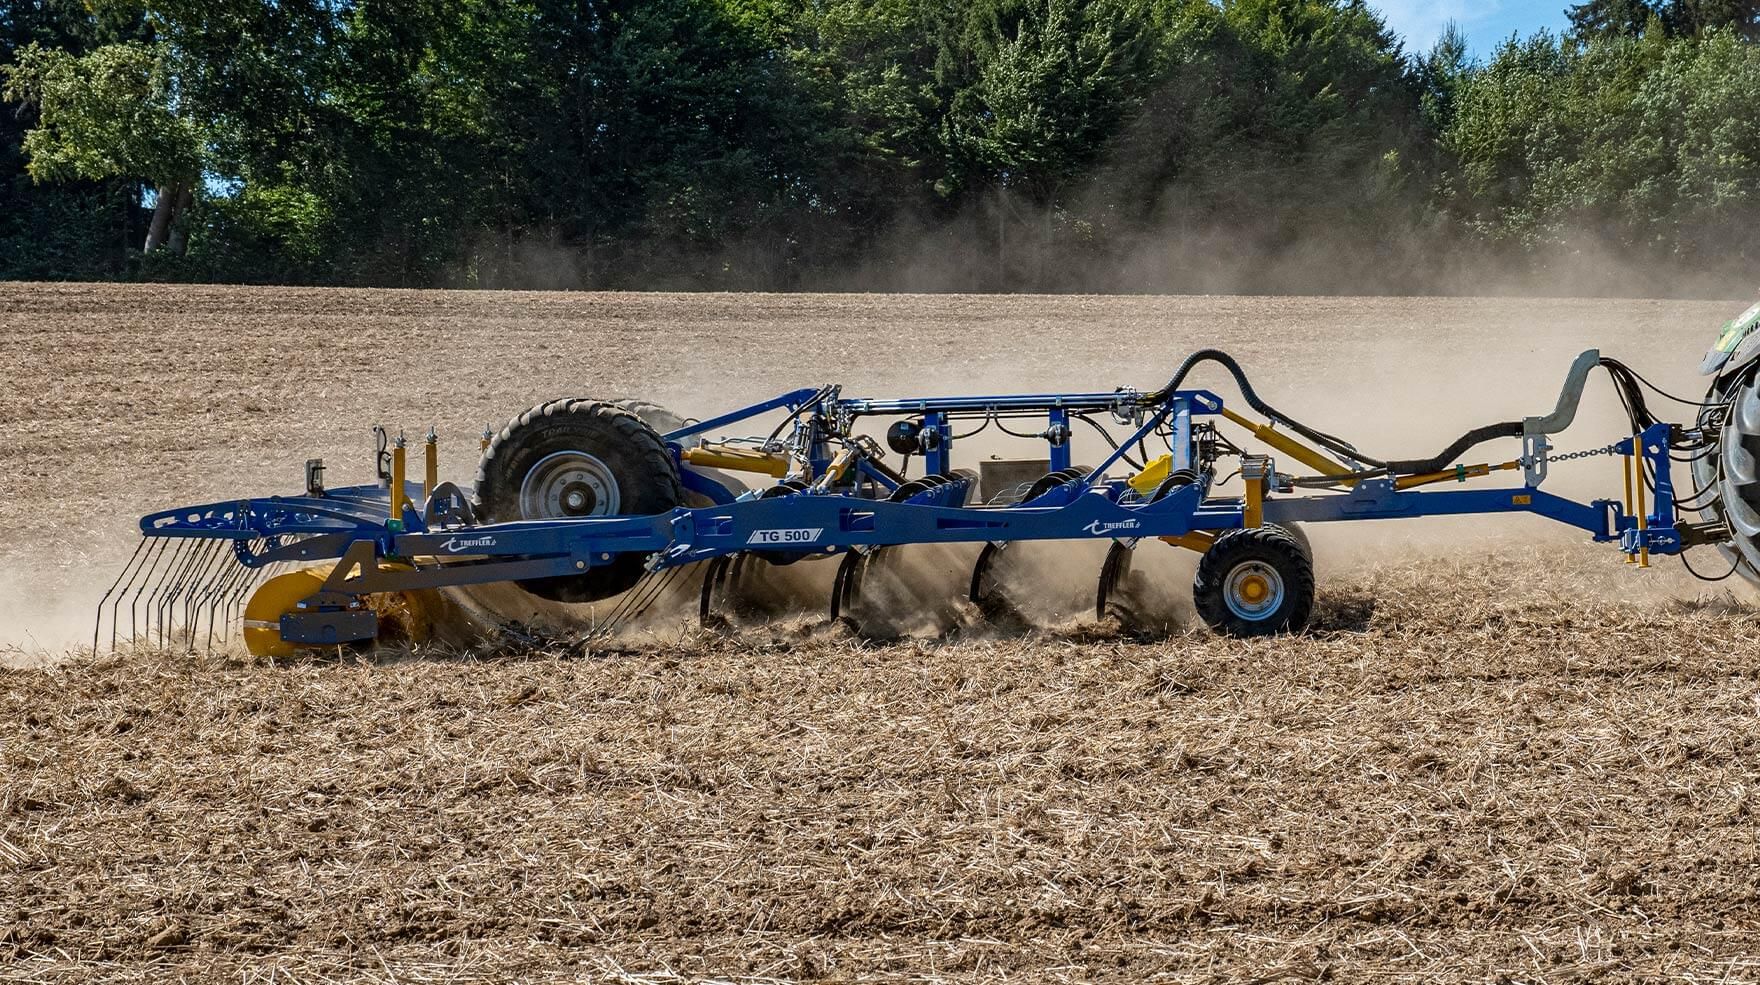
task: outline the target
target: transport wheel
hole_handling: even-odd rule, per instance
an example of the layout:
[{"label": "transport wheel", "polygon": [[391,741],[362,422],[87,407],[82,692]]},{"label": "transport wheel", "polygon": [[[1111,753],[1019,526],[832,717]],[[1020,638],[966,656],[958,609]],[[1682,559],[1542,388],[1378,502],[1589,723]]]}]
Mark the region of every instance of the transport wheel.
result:
[{"label": "transport wheel", "polygon": [[[654,430],[636,415],[612,403],[584,399],[561,399],[543,403],[515,417],[492,439],[481,460],[476,481],[476,513],[487,522],[621,515],[650,515],[668,512],[679,505],[684,496],[672,457]],[[518,581],[524,590],[551,601],[574,603],[598,601],[628,590],[645,574],[643,553],[627,551],[580,574]]]},{"label": "transport wheel", "polygon": [[1274,525],[1279,527],[1294,540],[1311,563],[1314,557],[1311,542],[1300,523],[1291,522],[1287,523]]},{"label": "transport wheel", "polygon": [[1194,599],[1199,616],[1214,629],[1235,636],[1259,636],[1303,629],[1312,611],[1315,589],[1312,561],[1286,529],[1275,525],[1224,532],[1200,559],[1193,587]]},{"label": "transport wheel", "polygon": [[[631,398],[611,401],[615,405],[636,415],[660,436],[686,426],[690,421],[665,406],[649,401],[637,398]],[[694,447],[703,441],[700,435],[684,439],[683,446]]]},{"label": "transport wheel", "polygon": [[[665,406],[646,400],[630,398],[610,402],[634,414],[661,436],[697,422],[678,414]],[[699,466],[689,466],[690,471],[714,481],[736,496],[746,491],[749,487],[745,480],[727,471]],[[712,506],[716,502],[705,494],[686,488],[682,505],[690,507]],[[705,438],[700,434],[679,441],[681,448],[688,450],[703,445]]]}]

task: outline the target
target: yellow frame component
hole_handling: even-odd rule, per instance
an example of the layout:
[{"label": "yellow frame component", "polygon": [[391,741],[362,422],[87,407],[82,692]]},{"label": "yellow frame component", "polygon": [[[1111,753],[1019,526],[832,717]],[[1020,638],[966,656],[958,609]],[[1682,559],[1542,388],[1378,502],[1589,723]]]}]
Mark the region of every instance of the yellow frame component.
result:
[{"label": "yellow frame component", "polygon": [[424,456],[425,460],[424,491],[424,501],[431,500],[435,489],[438,485],[438,469],[437,432],[431,427],[425,440]]},{"label": "yellow frame component", "polygon": [[[1633,514],[1634,496],[1634,458],[1630,453],[1623,456],[1624,486],[1624,510],[1628,516]],[[1636,564],[1637,560],[1635,553],[1626,553],[1625,563]]]},{"label": "yellow frame component", "polygon": [[1469,466],[1461,466],[1451,469],[1417,475],[1399,477],[1395,481],[1395,488],[1401,490],[1448,481],[1463,481],[1468,478],[1482,477],[1496,471],[1513,470],[1520,466],[1519,460],[1493,465],[1485,464]]},{"label": "yellow frame component", "polygon": [[1268,476],[1259,478],[1249,478],[1245,480],[1245,501],[1243,515],[1243,526],[1250,529],[1258,528],[1263,525],[1263,502],[1266,483],[1270,480]]},{"label": "yellow frame component", "polygon": [[401,522],[404,508],[407,501],[405,490],[407,471],[407,456],[405,439],[400,433],[393,450],[392,484],[389,497],[391,505],[391,520]]},{"label": "yellow frame component", "polygon": [[[1635,484],[1636,494],[1636,510],[1637,528],[1641,536],[1647,529],[1645,486],[1640,473]],[[1646,568],[1650,566],[1648,546],[1640,547],[1638,563],[1639,568]],[[1633,437],[1634,449],[1641,447],[1642,435],[1638,435]],[[1642,469],[1642,464],[1634,462],[1635,469]]]},{"label": "yellow frame component", "polygon": [[1159,539],[1170,545],[1187,549],[1201,554],[1207,552],[1216,540],[1216,534],[1206,531],[1193,531],[1177,536],[1166,536]]}]

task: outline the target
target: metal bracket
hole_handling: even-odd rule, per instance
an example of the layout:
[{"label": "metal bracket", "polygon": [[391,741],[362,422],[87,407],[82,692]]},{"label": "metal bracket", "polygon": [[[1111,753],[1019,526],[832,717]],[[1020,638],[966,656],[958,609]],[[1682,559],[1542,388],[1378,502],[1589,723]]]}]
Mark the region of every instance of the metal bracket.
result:
[{"label": "metal bracket", "polygon": [[1548,473],[1548,454],[1553,446],[1545,439],[1544,432],[1528,433],[1523,436],[1523,454],[1520,460],[1524,469],[1525,484],[1530,488],[1538,487],[1545,479]]}]

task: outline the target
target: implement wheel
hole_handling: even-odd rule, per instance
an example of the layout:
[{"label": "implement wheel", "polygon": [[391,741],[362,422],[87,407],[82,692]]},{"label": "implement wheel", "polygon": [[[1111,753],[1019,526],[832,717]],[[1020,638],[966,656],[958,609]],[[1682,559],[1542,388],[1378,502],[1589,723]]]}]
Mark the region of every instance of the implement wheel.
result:
[{"label": "implement wheel", "polygon": [[1220,535],[1201,558],[1194,581],[1194,599],[1199,616],[1213,629],[1238,637],[1269,635],[1304,628],[1312,611],[1316,587],[1311,559],[1300,543],[1280,526],[1268,525],[1257,528],[1230,531]]},{"label": "implement wheel", "polygon": [[[684,497],[673,459],[656,433],[636,415],[612,403],[581,399],[562,399],[538,405],[515,418],[495,436],[481,458],[476,484],[477,514],[490,522],[665,513],[678,506]],[[570,603],[594,602],[625,592],[644,576],[644,554],[625,552],[580,574],[517,582],[526,591],[549,600]]]}]

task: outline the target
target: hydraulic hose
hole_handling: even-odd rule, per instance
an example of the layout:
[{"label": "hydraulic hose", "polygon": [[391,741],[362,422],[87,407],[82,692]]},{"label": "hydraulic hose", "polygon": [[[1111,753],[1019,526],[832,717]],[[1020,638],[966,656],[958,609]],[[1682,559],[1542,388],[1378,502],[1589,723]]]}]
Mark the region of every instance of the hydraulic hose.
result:
[{"label": "hydraulic hose", "polygon": [[1341,456],[1394,473],[1421,474],[1442,470],[1454,464],[1465,451],[1483,442],[1503,437],[1520,437],[1523,433],[1522,421],[1506,422],[1476,428],[1466,433],[1435,457],[1419,460],[1382,460],[1365,455],[1343,440],[1309,427],[1278,411],[1259,397],[1239,365],[1231,356],[1221,350],[1201,348],[1187,356],[1164,387],[1144,398],[1146,403],[1157,404],[1165,402],[1195,367],[1204,362],[1215,362],[1230,373],[1246,402],[1260,413]]},{"label": "hydraulic hose", "polygon": [[[1200,349],[1187,356],[1164,387],[1141,398],[1145,405],[1163,404],[1197,365],[1213,361],[1229,372],[1247,404],[1266,417],[1346,459],[1374,467],[1340,476],[1328,476],[1326,480],[1359,479],[1389,474],[1423,474],[1449,469],[1470,449],[1489,440],[1525,435],[1524,422],[1513,421],[1481,426],[1467,432],[1434,457],[1418,460],[1380,460],[1359,452],[1345,440],[1309,427],[1277,410],[1259,397],[1236,360],[1219,349]],[[1659,422],[1646,405],[1643,390],[1646,385],[1667,398],[1706,409],[1713,405],[1686,400],[1664,393],[1617,359],[1601,358],[1597,364],[1608,372],[1635,434]]]},{"label": "hydraulic hose", "polygon": [[1276,410],[1258,396],[1238,363],[1228,353],[1215,349],[1200,349],[1187,356],[1164,387],[1144,397],[1144,402],[1151,405],[1164,403],[1196,366],[1204,362],[1214,362],[1229,371],[1247,404],[1271,420],[1281,423],[1307,438],[1336,453],[1354,460],[1377,466],[1384,466],[1388,463],[1364,456],[1343,440],[1308,427]]}]

